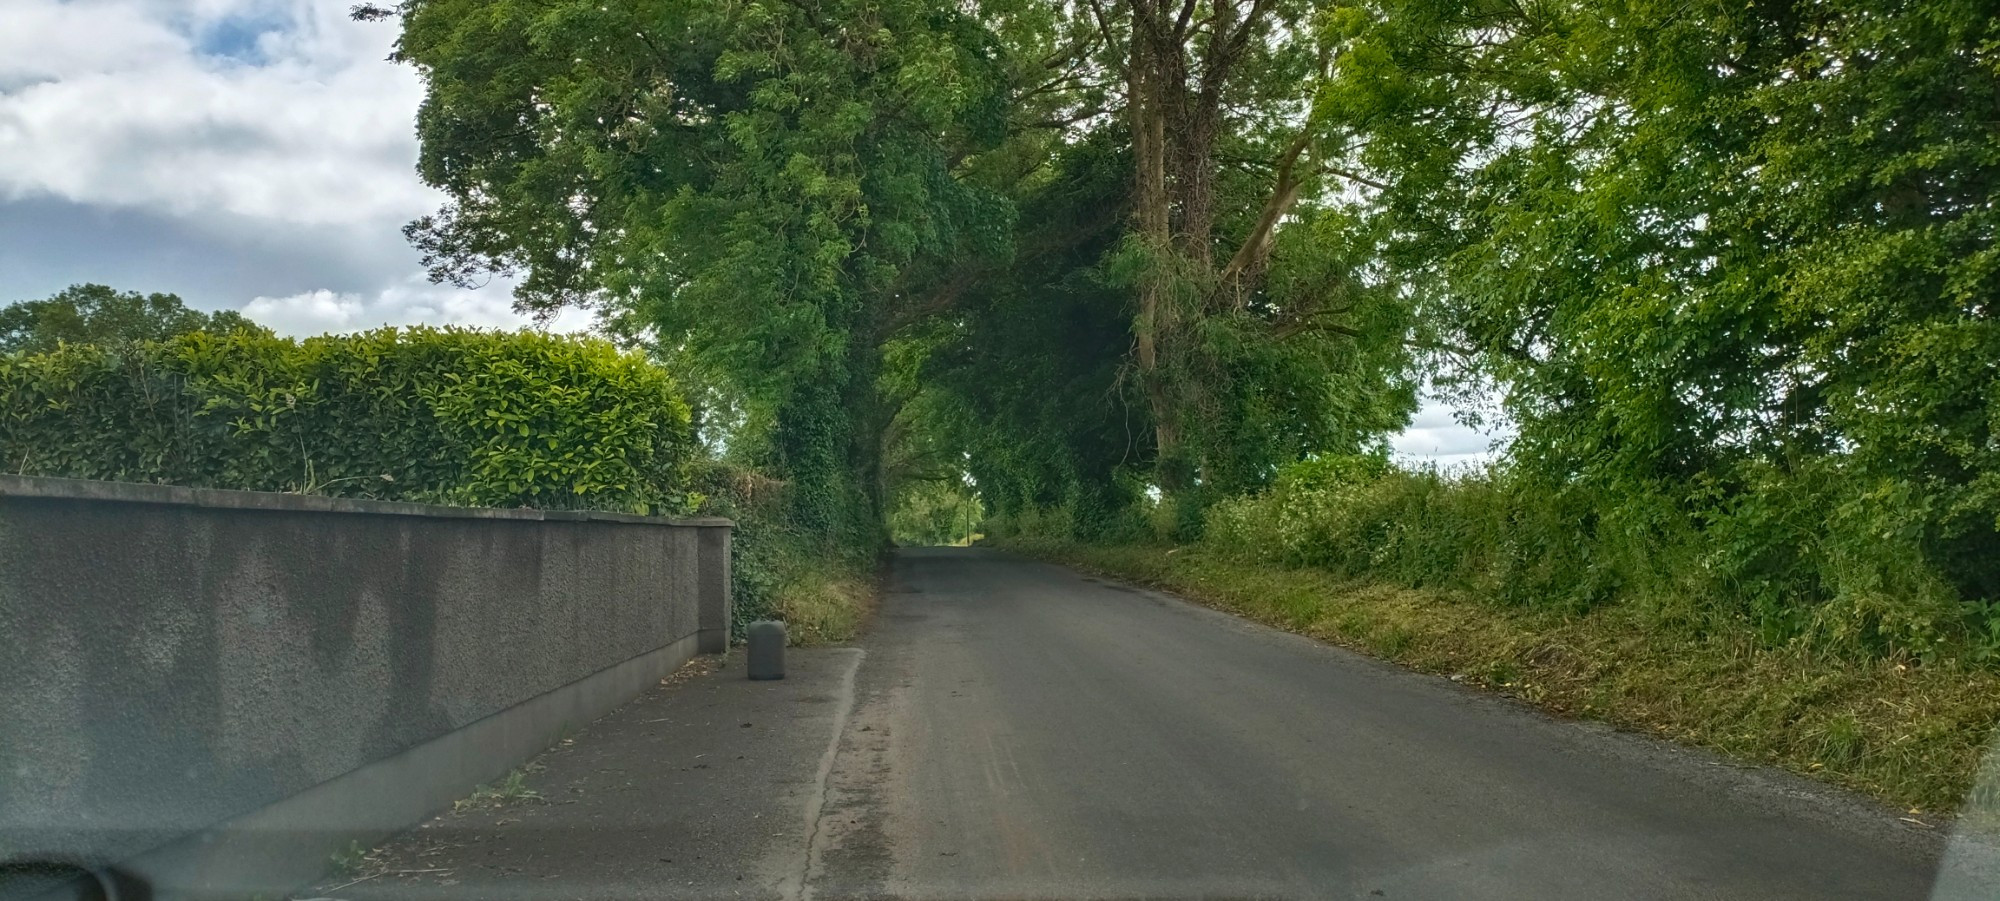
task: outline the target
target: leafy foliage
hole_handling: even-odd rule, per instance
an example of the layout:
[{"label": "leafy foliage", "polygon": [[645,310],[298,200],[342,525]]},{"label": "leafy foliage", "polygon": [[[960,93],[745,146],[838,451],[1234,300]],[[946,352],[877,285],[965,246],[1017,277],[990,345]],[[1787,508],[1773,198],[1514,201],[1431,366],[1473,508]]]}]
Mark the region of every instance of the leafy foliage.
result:
[{"label": "leafy foliage", "polygon": [[664,370],[606,344],[525,332],[510,334],[453,329],[393,329],[296,341],[240,332],[224,336],[197,332],[157,341],[109,347],[67,345],[47,354],[0,356],[0,456],[7,471],[24,474],[485,506],[525,506],[678,513],[688,505],[686,467],[694,451],[687,407]]},{"label": "leafy foliage", "polygon": [[1450,590],[1494,603],[1577,614],[1611,603],[1629,605],[1657,628],[1681,634],[1748,636],[1764,649],[1798,646],[1859,658],[1994,660],[2000,635],[1986,605],[1966,605],[1938,570],[1921,565],[1918,545],[1882,531],[1878,498],[1828,465],[1790,474],[1766,468],[1752,491],[1725,494],[1697,507],[1665,495],[1615,495],[1588,483],[1552,481],[1519,465],[1454,476],[1397,469],[1376,458],[1330,457],[1289,468],[1272,490],[1210,507],[1206,542],[1235,558],[1317,568],[1413,588]]},{"label": "leafy foliage", "polygon": [[616,321],[613,328],[666,356],[687,357],[750,409],[746,422],[765,431],[730,439],[759,453],[758,465],[790,483],[791,516],[806,531],[837,541],[879,543],[881,531],[877,443],[890,415],[874,395],[880,348],[925,302],[932,260],[991,256],[1004,232],[1004,204],[990,192],[950,176],[951,158],[997,142],[1006,112],[992,42],[978,23],[957,9],[916,1],[799,3],[660,0],[605,5],[594,0],[406,0],[396,57],[417,67],[428,89],[418,122],[422,176],[449,196],[447,207],[409,229],[439,278],[465,280],[495,271],[523,272],[518,297],[532,309],[595,303]]},{"label": "leafy foliage", "polygon": [[201,331],[226,334],[239,331],[268,336],[270,332],[234,311],[203,312],[187,308],[179,297],[173,294],[120,292],[101,284],[74,285],[51,298],[19,302],[0,309],[0,353],[42,353],[54,350],[61,344],[115,345],[168,338],[185,333]]},{"label": "leafy foliage", "polygon": [[917,482],[910,485],[902,492],[889,515],[891,537],[899,544],[921,546],[964,545],[972,541],[985,514],[976,494],[969,486],[947,482]]},{"label": "leafy foliage", "polygon": [[[619,334],[704,373],[739,414],[727,441],[732,457],[787,481],[794,520],[818,535],[878,536],[885,500],[900,491],[902,440],[943,441],[972,456],[995,509],[1075,503],[1094,529],[1133,503],[1144,481],[1119,480],[1157,467],[1164,421],[1193,445],[1186,457],[1206,495],[1262,485],[1278,464],[1328,444],[1354,448],[1399,425],[1411,405],[1396,297],[1355,284],[1346,223],[1322,199],[1296,199],[1325,173],[1283,176],[1287,201],[1266,217],[1270,159],[1291,139],[1282,97],[1308,69],[1317,32],[1298,28],[1309,6],[1212,23],[1204,52],[1240,54],[1252,35],[1301,34],[1297,45],[1240,59],[1189,178],[1204,185],[1200,231],[1249,248],[1250,263],[1205,276],[1214,309],[1177,333],[1167,366],[1134,365],[1132,291],[1154,269],[1129,232],[1134,158],[1110,112],[1130,19],[1101,23],[1079,6],[1010,0],[946,9],[918,2],[546,4],[411,0],[396,8],[404,29],[397,54],[426,78],[421,170],[452,202],[409,230],[441,279],[465,280],[493,271],[523,272],[522,301],[534,309],[596,303]],[[924,346],[923,391],[906,391],[883,357],[896,342]],[[991,437],[961,426],[1010,407],[1022,415]],[[1072,328],[1064,360],[1042,352],[1046,328]],[[1152,401],[1164,379],[1187,409],[1165,411]],[[1074,396],[1046,418],[1024,406]],[[1304,226],[1271,228],[1289,210]]]},{"label": "leafy foliage", "polygon": [[864,545],[829,545],[824,536],[804,531],[789,514],[791,485],[750,469],[709,458],[691,467],[699,514],[728,517],[735,523],[732,545],[732,596],[734,637],[741,639],[751,621],[774,619],[788,623],[788,639],[796,644],[841,643],[857,635],[872,595],[876,561],[874,548]]},{"label": "leafy foliage", "polygon": [[[1949,2],[1656,5],[1608,2],[1569,7],[1393,0],[1343,12],[1345,78],[1333,100],[1372,136],[1363,159],[1392,182],[1376,209],[1388,226],[1384,255],[1418,301],[1424,329],[1467,356],[1437,359],[1460,384],[1495,384],[1520,432],[1512,457],[1543,480],[1589,485],[1609,517],[1665,499],[1766,567],[1811,554],[1817,528],[1853,528],[1847,551],[1871,560],[1869,541],[1907,553],[1895,591],[1930,598],[1935,577],[1975,606],[2000,595],[2000,442],[2000,318],[2000,246],[2000,129],[1989,112],[2000,99],[2000,24],[1978,5]],[[1760,513],[1771,497],[1823,497],[1801,530],[1774,528],[1790,514]],[[1787,582],[1771,603],[1812,605],[1805,582]],[[1745,532],[1743,516],[1775,527]]]},{"label": "leafy foliage", "polygon": [[[1533,4],[1422,0],[1362,0],[1330,6],[1280,0],[884,2],[405,0],[398,51],[426,80],[421,171],[450,201],[409,231],[444,280],[517,271],[529,308],[596,304],[613,333],[687,374],[709,443],[735,472],[762,472],[775,486],[774,547],[873,548],[892,509],[937,509],[935,485],[972,485],[994,528],[1097,539],[1195,535],[1281,560],[1571,613],[1627,604],[1667,626],[1915,660],[1993,644],[2000,603],[2000,246],[1999,19],[1959,0]],[[1459,479],[1389,470],[1383,441],[1406,422],[1420,381],[1465,401],[1492,396],[1520,436],[1495,472]]]},{"label": "leafy foliage", "polygon": [[[1018,264],[968,293],[951,328],[942,329],[925,371],[926,384],[948,397],[939,410],[999,526],[1032,515],[1038,524],[1092,539],[1143,534],[1146,489],[1158,485],[1159,451],[1153,409],[1133,361],[1132,279],[1148,263],[1135,258],[1125,225],[1130,161],[1113,132],[1060,150],[1050,162],[1044,181],[1022,189]],[[1383,292],[1356,289],[1341,311],[1326,311],[1325,329],[1283,326],[1278,297],[1346,278],[1353,262],[1339,255],[1342,228],[1332,212],[1314,211],[1282,236],[1269,276],[1246,309],[1213,312],[1182,335],[1181,355],[1160,369],[1161,378],[1191,378],[1175,394],[1187,407],[1176,426],[1196,478],[1174,497],[1184,533],[1198,528],[1201,501],[1267,485],[1281,465],[1322,450],[1359,451],[1401,424],[1414,404],[1405,351],[1393,337],[1405,327],[1397,303]],[[1218,195],[1240,204],[1255,187],[1243,181]]]}]

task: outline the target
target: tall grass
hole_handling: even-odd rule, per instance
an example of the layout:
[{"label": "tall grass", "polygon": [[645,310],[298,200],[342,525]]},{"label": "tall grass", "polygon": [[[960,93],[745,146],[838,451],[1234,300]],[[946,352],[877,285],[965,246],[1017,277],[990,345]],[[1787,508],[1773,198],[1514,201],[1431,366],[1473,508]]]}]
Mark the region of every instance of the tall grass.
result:
[{"label": "tall grass", "polygon": [[1742,470],[1729,490],[1598,491],[1582,483],[1554,483],[1500,467],[1460,474],[1397,469],[1380,464],[1316,461],[1291,468],[1265,493],[1218,502],[1206,509],[1204,544],[1236,559],[1310,567],[1405,587],[1454,591],[1485,602],[1575,614],[1616,603],[1681,634],[1746,636],[1764,648],[1796,646],[1864,658],[1934,662],[1944,658],[1990,661],[1998,648],[1992,598],[1964,597],[1918,531],[1895,528],[1893,510],[1870,501],[1875,487],[1825,471]]},{"label": "tall grass", "polygon": [[741,640],[750,621],[779,620],[786,623],[788,641],[800,645],[835,644],[852,640],[859,632],[875,599],[878,548],[802,529],[790,523],[785,515],[787,486],[754,471],[707,460],[693,469],[700,513],[730,517],[736,524],[732,544],[731,574],[733,638]]}]

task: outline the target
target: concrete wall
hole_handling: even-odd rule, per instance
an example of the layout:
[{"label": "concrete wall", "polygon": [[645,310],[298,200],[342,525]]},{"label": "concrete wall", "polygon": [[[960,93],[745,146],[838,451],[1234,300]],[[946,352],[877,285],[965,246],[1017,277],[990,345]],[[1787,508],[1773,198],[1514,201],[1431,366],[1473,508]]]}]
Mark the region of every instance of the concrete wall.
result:
[{"label": "concrete wall", "polygon": [[226,894],[312,876],[332,848],[401,829],[644,689],[697,650],[727,647],[728,522],[674,521],[611,514],[472,509],[0,476],[0,858],[55,852],[121,860],[146,851],[135,866]]}]

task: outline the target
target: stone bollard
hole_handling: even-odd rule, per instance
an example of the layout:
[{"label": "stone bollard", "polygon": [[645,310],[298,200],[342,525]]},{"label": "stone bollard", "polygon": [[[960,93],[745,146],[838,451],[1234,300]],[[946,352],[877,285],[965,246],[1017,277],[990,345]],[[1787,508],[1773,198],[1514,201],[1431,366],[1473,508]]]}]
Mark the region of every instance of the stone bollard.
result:
[{"label": "stone bollard", "polygon": [[784,623],[776,621],[756,621],[747,626],[747,639],[748,677],[753,680],[772,680],[784,678],[784,650],[786,642],[786,632]]}]

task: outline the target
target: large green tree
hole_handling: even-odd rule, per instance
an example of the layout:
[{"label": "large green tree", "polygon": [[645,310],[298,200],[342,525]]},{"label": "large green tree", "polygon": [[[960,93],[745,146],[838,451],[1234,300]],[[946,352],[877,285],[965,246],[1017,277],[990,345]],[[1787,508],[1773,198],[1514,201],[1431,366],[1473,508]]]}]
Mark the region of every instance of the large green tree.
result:
[{"label": "large green tree", "polygon": [[955,171],[968,157],[998,145],[1007,133],[1007,72],[991,33],[966,10],[919,1],[650,0],[606,5],[592,0],[408,0],[393,10],[363,10],[361,15],[399,15],[403,28],[395,57],[417,67],[428,89],[418,120],[421,175],[451,198],[444,209],[409,228],[439,278],[466,281],[497,271],[520,275],[519,300],[531,310],[586,303],[609,311],[663,350],[703,366],[751,409],[744,421],[763,429],[730,440],[764,449],[762,462],[789,482],[799,526],[830,534],[880,533],[880,441],[893,415],[877,394],[881,345],[953,294],[939,261],[971,262],[1001,255],[1007,230],[1006,200]]},{"label": "large green tree", "polygon": [[1770,571],[1844,541],[1850,572],[1908,571],[1920,557],[1937,564],[1967,597],[2000,597],[2000,369],[2000,196],[2000,21],[1987,4],[1938,0],[1654,4],[1625,0],[1562,5],[1452,0],[1369,0],[1337,16],[1337,77],[1328,108],[1367,135],[1362,160],[1391,183],[1375,209],[1386,229],[1385,257],[1419,305],[1432,343],[1467,352],[1439,357],[1461,380],[1497,385],[1521,431],[1515,459],[1553,480],[1593,482],[1621,498],[1662,491],[1721,521],[1762,515],[1774,484],[1828,484],[1820,519],[1782,527],[1791,544],[1760,536],[1735,553]]},{"label": "large green tree", "polygon": [[[1360,340],[1364,353],[1398,352],[1402,340],[1394,322],[1379,315],[1384,297],[1364,291],[1337,218],[1340,194],[1375,183],[1342,164],[1352,135],[1345,122],[1328,115],[1317,97],[1332,77],[1334,58],[1320,21],[1326,12],[1320,4],[1282,0],[1091,0],[1093,22],[1105,36],[1108,68],[1122,80],[1121,113],[1132,140],[1133,218],[1126,271],[1136,295],[1134,363],[1152,415],[1156,452],[1155,480],[1170,493],[1196,482],[1233,488],[1257,482],[1237,452],[1246,436],[1232,427],[1246,418],[1239,407],[1267,400],[1230,377],[1252,359],[1257,372],[1297,365],[1302,355],[1321,369],[1344,369],[1323,346],[1280,358],[1268,352],[1273,344]],[[1345,412],[1362,414],[1351,425],[1376,433],[1408,410],[1349,394]],[[1350,383],[1342,387],[1368,395],[1368,386]],[[1319,411],[1292,410],[1310,420]]]},{"label": "large green tree", "polygon": [[195,331],[225,333],[237,331],[270,332],[235,311],[205,312],[188,308],[176,294],[124,292],[100,284],[77,284],[47,299],[22,301],[0,309],[0,353],[39,353],[53,350],[60,344],[115,345],[139,341],[160,340]]}]

